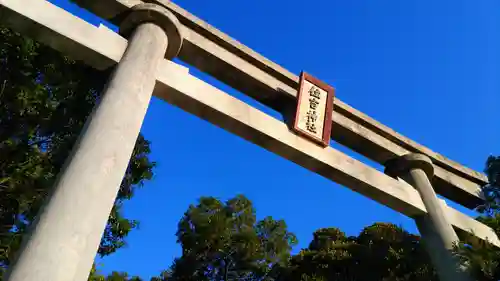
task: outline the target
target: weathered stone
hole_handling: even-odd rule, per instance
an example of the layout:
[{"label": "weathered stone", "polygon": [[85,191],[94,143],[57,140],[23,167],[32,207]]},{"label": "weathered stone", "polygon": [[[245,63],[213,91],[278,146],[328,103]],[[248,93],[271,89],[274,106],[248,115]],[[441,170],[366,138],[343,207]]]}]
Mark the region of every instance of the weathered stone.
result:
[{"label": "weathered stone", "polygon": [[123,36],[128,37],[136,27],[144,23],[153,23],[162,28],[167,35],[169,41],[165,56],[166,59],[171,59],[177,56],[182,46],[183,38],[182,26],[174,15],[167,9],[155,4],[146,3],[142,3],[132,7],[123,21],[120,26],[120,32]]},{"label": "weathered stone", "polygon": [[83,281],[87,279],[107,221],[129,161],[155,86],[157,69],[165,54],[169,41],[163,28],[148,22],[135,27],[125,52],[109,81],[102,98],[87,121],[74,149],[57,179],[54,189],[33,225],[30,236],[25,239],[18,258],[11,267],[6,279],[10,281]]},{"label": "weathered stone", "polygon": [[399,177],[412,185],[418,192],[427,211],[427,214],[414,216],[416,223],[440,280],[445,281],[472,281],[466,272],[460,271],[459,261],[454,257],[452,251],[459,241],[459,239],[447,217],[442,203],[436,195],[430,181],[434,174],[432,162],[430,158],[422,154],[416,154],[412,153],[393,159],[386,164],[386,173],[394,177]]}]

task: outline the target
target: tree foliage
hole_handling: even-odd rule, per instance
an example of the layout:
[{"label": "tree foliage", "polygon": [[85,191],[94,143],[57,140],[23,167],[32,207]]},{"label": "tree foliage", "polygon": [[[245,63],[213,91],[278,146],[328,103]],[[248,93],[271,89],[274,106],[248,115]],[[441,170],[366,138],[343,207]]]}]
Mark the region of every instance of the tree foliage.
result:
[{"label": "tree foliage", "polygon": [[317,230],[313,235],[313,239],[308,248],[303,250],[291,259],[289,266],[281,276],[282,280],[300,281],[311,280],[367,281],[378,280],[396,281],[417,280],[437,280],[427,255],[418,236],[411,234],[392,224],[378,223],[363,229],[357,237],[347,237],[343,232],[336,228],[325,228]]},{"label": "tree foliage", "polygon": [[295,235],[289,232],[284,221],[267,217],[259,221],[256,218],[255,210],[251,202],[245,197],[241,195],[224,202],[212,197],[202,197],[196,206],[191,205],[179,223],[177,234],[178,241],[182,247],[182,256],[176,259],[169,272],[164,274],[163,280],[270,280],[278,267],[285,265],[289,258],[292,246],[297,243]]},{"label": "tree foliage", "polygon": [[[461,244],[457,250],[457,255],[462,261],[464,266],[467,266],[478,281],[496,281],[500,280],[500,250],[491,244],[482,242],[473,238],[469,238]],[[488,179],[488,184],[482,188],[486,203],[478,207],[478,211],[483,214],[476,219],[490,227],[494,230],[498,237],[500,237],[500,156],[489,156],[486,163],[485,173]]]},{"label": "tree foliage", "polygon": [[[129,276],[129,274],[125,272],[113,272],[109,275],[105,276],[98,274],[95,268],[96,267],[93,267],[89,277],[88,281],[142,281],[144,280],[137,276]],[[150,281],[154,281],[156,280],[152,280]]]},{"label": "tree foliage", "polygon": [[[65,160],[68,156],[88,116],[99,97],[109,72],[100,72],[76,62],[45,46],[39,44],[4,27],[0,27],[0,196],[0,266],[4,271],[19,247],[22,236],[38,212]],[[121,209],[124,201],[132,198],[135,189],[152,177],[152,171],[155,164],[149,160],[150,148],[149,142],[140,136],[137,141],[133,154],[105,231],[99,250],[99,254],[108,255],[124,245],[127,234],[137,226],[137,222],[123,217]]]}]

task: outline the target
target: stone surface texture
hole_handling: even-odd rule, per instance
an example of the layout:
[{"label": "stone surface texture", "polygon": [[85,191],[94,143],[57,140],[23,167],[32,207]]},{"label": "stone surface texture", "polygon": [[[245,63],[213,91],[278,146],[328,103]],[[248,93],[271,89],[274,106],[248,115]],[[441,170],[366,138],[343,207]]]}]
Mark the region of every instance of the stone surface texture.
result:
[{"label": "stone surface texture", "polygon": [[129,37],[130,33],[138,26],[144,23],[153,23],[163,29],[169,39],[167,50],[165,56],[166,59],[171,59],[177,56],[182,46],[183,38],[182,26],[174,15],[168,10],[158,5],[150,3],[141,3],[131,8],[128,15],[121,24],[119,33],[126,37]]},{"label": "stone surface texture", "polygon": [[422,154],[408,154],[391,161],[387,165],[386,173],[394,176],[398,176],[413,186],[418,192],[427,211],[426,215],[415,216],[415,220],[425,246],[429,254],[441,281],[473,281],[466,272],[461,271],[459,265],[458,260],[454,258],[452,252],[454,245],[460,241],[447,217],[442,203],[436,195],[430,181],[434,175],[433,166],[430,158]]},{"label": "stone surface texture", "polygon": [[153,23],[146,22],[139,25],[133,32],[125,52],[109,81],[101,100],[89,118],[73,151],[59,177],[53,191],[34,224],[31,235],[23,246],[20,256],[13,265],[6,281],[86,281],[106,223],[131,155],[152,95],[156,82],[156,75],[158,66],[165,56],[169,40],[163,28]]}]

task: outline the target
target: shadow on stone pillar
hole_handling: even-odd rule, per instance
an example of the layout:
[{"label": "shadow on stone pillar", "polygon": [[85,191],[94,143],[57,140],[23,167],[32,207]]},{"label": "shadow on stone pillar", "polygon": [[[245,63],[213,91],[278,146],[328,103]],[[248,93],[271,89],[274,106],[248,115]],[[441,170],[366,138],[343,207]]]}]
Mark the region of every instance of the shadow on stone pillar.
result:
[{"label": "shadow on stone pillar", "polygon": [[440,202],[431,184],[431,180],[434,174],[434,167],[429,157],[421,154],[412,153],[400,157],[387,162],[385,173],[395,178],[400,178],[414,187],[418,191],[427,211],[428,214],[414,218],[422,238],[424,244],[441,281],[473,281],[467,272],[463,271],[460,267],[458,259],[454,257],[452,252],[453,248],[459,241],[458,237],[452,226],[448,221],[443,210]]},{"label": "shadow on stone pillar", "polygon": [[133,7],[123,23],[122,34],[130,35],[127,48],[121,60],[110,77],[102,98],[88,119],[72,152],[59,175],[51,194],[42,208],[31,228],[29,236],[25,238],[20,253],[7,274],[5,280],[12,281],[83,281],[87,279],[107,221],[129,161],[149,104],[156,82],[157,67],[164,57],[171,58],[176,56],[182,45],[181,26],[175,16],[167,10],[159,6],[151,4],[143,4]]}]

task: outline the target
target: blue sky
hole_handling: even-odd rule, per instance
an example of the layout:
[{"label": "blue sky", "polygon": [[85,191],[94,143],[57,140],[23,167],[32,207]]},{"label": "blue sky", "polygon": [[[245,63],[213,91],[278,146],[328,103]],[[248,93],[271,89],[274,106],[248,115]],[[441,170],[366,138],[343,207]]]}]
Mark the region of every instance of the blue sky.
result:
[{"label": "blue sky", "polygon": [[[403,134],[458,162],[482,171],[487,155],[500,153],[500,132],[498,123],[500,50],[500,3],[496,0],[407,0],[362,0],[352,1],[338,0],[304,1],[295,0],[251,1],[220,0],[216,1],[178,0],[177,4],[270,59],[297,74],[304,70],[334,86],[338,98]],[[103,272],[124,271],[147,278],[167,268],[180,252],[175,236],[178,221],[188,206],[204,195],[226,199],[238,194],[244,194],[254,202],[258,217],[271,216],[277,219],[285,219],[289,227],[299,238],[299,245],[294,251],[307,246],[315,228],[337,226],[350,235],[356,235],[363,227],[378,221],[391,222],[401,225],[412,232],[417,231],[412,220],[222,130],[158,99],[152,100],[142,131],[152,143],[152,157],[158,164],[153,181],[147,183],[125,207],[125,215],[141,221],[140,228],[129,235],[127,247],[99,262]],[[94,24],[99,20],[62,0],[52,0],[59,5]],[[196,71],[191,72],[238,97],[242,95]],[[339,148],[360,160],[367,161],[345,148]],[[265,111],[276,116],[273,112],[261,107]]]}]

